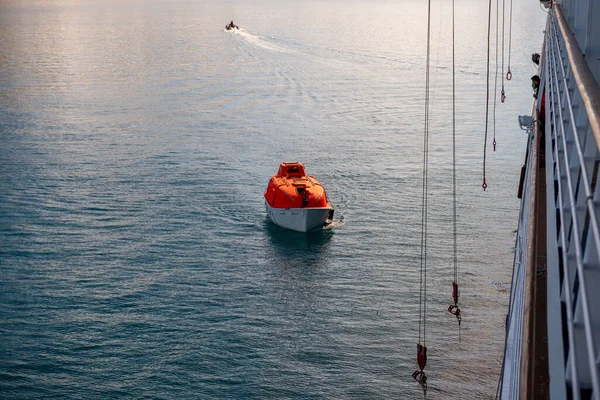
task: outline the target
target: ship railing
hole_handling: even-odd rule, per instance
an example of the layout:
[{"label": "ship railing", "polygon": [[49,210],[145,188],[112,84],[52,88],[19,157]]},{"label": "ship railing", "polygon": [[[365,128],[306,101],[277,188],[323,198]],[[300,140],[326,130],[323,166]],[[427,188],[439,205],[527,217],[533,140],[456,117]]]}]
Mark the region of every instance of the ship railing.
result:
[{"label": "ship railing", "polygon": [[537,107],[545,133],[546,165],[547,243],[548,359],[551,398],[593,399],[600,400],[599,354],[600,342],[600,229],[598,219],[600,212],[600,195],[599,174],[600,156],[598,144],[600,140],[600,90],[558,4],[549,10],[542,67],[542,82],[539,89]]}]

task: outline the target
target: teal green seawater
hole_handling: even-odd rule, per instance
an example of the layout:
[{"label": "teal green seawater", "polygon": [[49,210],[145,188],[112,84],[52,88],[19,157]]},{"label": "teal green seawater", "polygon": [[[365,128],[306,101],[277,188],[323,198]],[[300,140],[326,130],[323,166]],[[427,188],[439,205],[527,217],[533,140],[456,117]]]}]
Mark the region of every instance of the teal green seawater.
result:
[{"label": "teal green seawater", "polygon": [[[417,399],[423,396],[410,374],[415,370],[418,335],[421,198],[427,3],[413,0],[383,1],[168,0],[5,1],[0,5],[0,397],[6,399],[58,398],[255,399]],[[458,253],[462,311],[461,342],[456,321],[446,310],[451,301],[452,263],[452,86],[450,3],[432,1],[431,115],[429,188],[427,333],[429,399],[493,399],[500,370],[519,203],[516,193],[527,137],[517,126],[517,116],[531,110],[531,53],[540,51],[544,14],[537,4],[514,3],[511,50],[512,81],[506,83],[507,102],[501,104],[499,79],[494,126],[490,108],[486,192],[481,191],[486,95],[487,3],[458,0],[456,37]],[[336,212],[333,225],[308,235],[284,230],[267,221],[262,194],[281,161],[300,161],[325,187]],[[492,104],[496,66],[492,48],[491,80]],[[230,33],[223,26],[232,19],[242,28]],[[508,8],[507,20],[504,70],[508,63]],[[494,132],[499,145],[494,153],[491,144]]]}]

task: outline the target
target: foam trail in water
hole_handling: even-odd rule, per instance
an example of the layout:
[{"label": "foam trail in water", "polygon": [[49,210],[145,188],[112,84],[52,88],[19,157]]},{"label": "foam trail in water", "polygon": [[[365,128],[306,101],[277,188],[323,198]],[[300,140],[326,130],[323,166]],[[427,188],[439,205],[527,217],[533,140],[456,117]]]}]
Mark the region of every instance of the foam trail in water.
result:
[{"label": "foam trail in water", "polygon": [[293,51],[262,40],[259,36],[252,34],[248,32],[243,29],[236,29],[229,32],[238,35],[251,44],[268,50],[286,53],[291,53]]}]

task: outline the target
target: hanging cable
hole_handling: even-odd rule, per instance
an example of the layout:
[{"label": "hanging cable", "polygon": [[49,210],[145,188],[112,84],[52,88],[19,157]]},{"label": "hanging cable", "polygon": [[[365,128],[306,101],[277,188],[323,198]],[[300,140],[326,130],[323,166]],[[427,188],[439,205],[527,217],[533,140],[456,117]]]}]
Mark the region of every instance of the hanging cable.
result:
[{"label": "hanging cable", "polygon": [[501,102],[504,103],[506,98],[505,94],[504,81],[504,49],[505,45],[504,42],[505,34],[504,30],[505,26],[505,0],[502,0],[502,29],[501,33],[502,41],[501,60],[502,64],[502,79],[501,98]]},{"label": "hanging cable", "polygon": [[510,81],[512,78],[512,73],[510,67],[511,59],[511,55],[512,33],[512,17],[513,1],[511,0],[510,2],[509,23],[509,34],[508,65],[506,79]]},{"label": "hanging cable", "polygon": [[496,21],[495,44],[495,72],[494,93],[493,100],[494,98],[493,107],[493,151],[496,152],[496,117],[497,95],[498,73],[499,62],[498,64],[498,51],[499,17],[499,0],[496,0]]},{"label": "hanging cable", "polygon": [[453,88],[452,92],[453,96],[453,162],[453,222],[454,266],[454,279],[452,285],[452,296],[454,304],[448,307],[448,311],[452,314],[456,316],[459,324],[459,342],[460,340],[460,327],[461,317],[460,310],[458,306],[458,299],[459,295],[458,288],[458,267],[457,244],[457,212],[456,189],[456,95],[455,72],[455,7],[454,9],[455,0],[453,0],[452,4],[452,84]]},{"label": "hanging cable", "polygon": [[419,339],[417,345],[417,364],[419,369],[412,374],[413,379],[419,383],[426,397],[427,388],[427,377],[424,371],[427,360],[426,333],[426,323],[427,277],[426,273],[427,263],[427,219],[428,197],[428,153],[429,131],[429,97],[430,83],[431,21],[431,0],[428,0],[427,46],[426,57],[426,75],[425,90],[423,150],[422,181],[422,207],[421,230],[420,280],[419,297]]},{"label": "hanging cable", "polygon": [[430,93],[429,108],[431,109],[435,107],[437,81],[439,65],[440,49],[443,42],[441,37],[442,33],[443,13],[443,6],[444,0],[440,0],[440,9],[439,13],[440,15],[438,29],[437,47],[436,52],[436,57],[433,78],[430,84]]},{"label": "hanging cable", "polygon": [[486,159],[487,141],[488,131],[489,109],[489,91],[490,59],[490,43],[491,21],[492,4],[492,0],[489,0],[488,11],[488,19],[487,52],[486,88],[486,104],[485,127],[484,143],[483,166],[483,180],[482,187],[485,192],[487,187],[486,178]]}]

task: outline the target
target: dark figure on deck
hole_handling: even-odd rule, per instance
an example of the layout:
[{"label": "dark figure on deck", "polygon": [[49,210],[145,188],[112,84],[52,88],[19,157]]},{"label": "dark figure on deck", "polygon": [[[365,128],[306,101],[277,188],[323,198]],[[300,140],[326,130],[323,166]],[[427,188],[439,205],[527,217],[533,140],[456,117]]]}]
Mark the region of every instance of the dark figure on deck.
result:
[{"label": "dark figure on deck", "polygon": [[533,91],[534,91],[533,97],[536,98],[537,98],[539,88],[540,84],[540,77],[537,75],[535,75],[531,77]]},{"label": "dark figure on deck", "polygon": [[[545,99],[544,92],[541,93],[542,97],[540,103],[539,102],[538,114],[540,126],[540,129],[543,134],[545,126]],[[537,99],[538,97],[538,93],[540,85],[540,78],[537,74],[531,77],[533,91],[534,91],[533,97]]]}]

